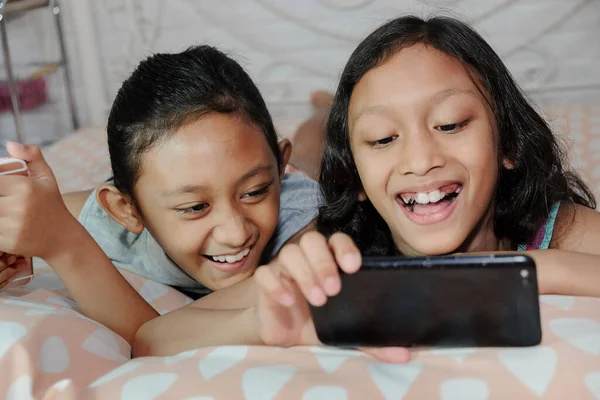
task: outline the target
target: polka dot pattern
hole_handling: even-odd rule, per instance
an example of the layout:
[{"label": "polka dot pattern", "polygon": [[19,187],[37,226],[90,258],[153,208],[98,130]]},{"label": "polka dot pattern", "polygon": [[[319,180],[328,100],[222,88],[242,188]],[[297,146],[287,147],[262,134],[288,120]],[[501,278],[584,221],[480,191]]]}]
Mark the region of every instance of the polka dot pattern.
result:
[{"label": "polka dot pattern", "polygon": [[[413,399],[434,398],[448,400],[461,399],[516,398],[521,399],[558,398],[600,399],[600,299],[559,296],[541,296],[543,340],[541,346],[519,349],[445,349],[413,350],[411,362],[405,365],[383,364],[357,351],[318,347],[285,348],[252,346],[225,346],[192,350],[168,357],[149,357],[130,360],[130,347],[124,340],[101,325],[79,314],[71,299],[60,291],[27,286],[23,289],[10,289],[0,297],[0,398],[37,398],[66,400],[75,398],[128,399],[194,398],[201,399],[355,399]],[[159,304],[168,311],[181,307],[190,299],[173,289],[123,271],[126,279],[155,307]],[[54,273],[46,266],[38,266],[35,273],[41,277]]]}]

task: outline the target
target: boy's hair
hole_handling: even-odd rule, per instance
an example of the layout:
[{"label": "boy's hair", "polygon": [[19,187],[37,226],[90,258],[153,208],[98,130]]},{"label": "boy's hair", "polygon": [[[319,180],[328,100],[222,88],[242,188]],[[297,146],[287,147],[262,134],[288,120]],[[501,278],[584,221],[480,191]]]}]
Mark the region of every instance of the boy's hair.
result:
[{"label": "boy's hair", "polygon": [[134,187],[139,177],[142,155],[158,144],[168,139],[182,126],[195,121],[210,113],[235,114],[261,129],[280,166],[282,161],[276,133],[271,116],[258,89],[250,77],[238,63],[214,47],[204,45],[190,48],[180,53],[172,54],[156,54],[141,62],[119,90],[113,103],[107,125],[108,143],[114,184],[119,191],[133,198]]},{"label": "boy's hair", "polygon": [[[429,46],[459,60],[474,76],[484,91],[494,115],[499,135],[499,176],[494,203],[494,230],[497,237],[509,239],[517,244],[531,238],[548,215],[553,204],[558,201],[574,202],[592,208],[596,206],[593,194],[576,173],[567,170],[560,145],[547,124],[528,102],[501,59],[479,34],[466,24],[449,17],[436,17],[426,20],[413,16],[404,16],[385,23],[362,41],[350,57],[342,73],[328,121],[320,179],[324,203],[320,210],[317,222],[318,229],[327,236],[340,231],[349,234],[364,254],[383,255],[397,253],[388,226],[369,201],[358,202],[357,198],[362,186],[351,151],[348,135],[348,107],[355,85],[368,71],[385,62],[402,49],[418,44]],[[502,161],[505,157],[513,163],[514,169],[503,168]]]}]

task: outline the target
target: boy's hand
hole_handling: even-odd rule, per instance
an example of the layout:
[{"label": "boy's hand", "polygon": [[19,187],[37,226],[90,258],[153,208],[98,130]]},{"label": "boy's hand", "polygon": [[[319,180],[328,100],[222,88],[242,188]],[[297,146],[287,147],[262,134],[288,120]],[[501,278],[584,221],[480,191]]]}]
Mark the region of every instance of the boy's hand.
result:
[{"label": "boy's hand", "polygon": [[[351,238],[344,234],[335,234],[327,241],[324,236],[316,232],[308,232],[301,239],[299,244],[287,244],[271,264],[258,268],[254,277],[259,286],[258,319],[260,336],[265,344],[280,346],[305,345],[320,345],[314,326],[307,301],[314,306],[323,306],[329,297],[338,294],[341,289],[341,282],[338,266],[346,273],[356,273],[361,267],[361,255]],[[362,350],[385,362],[404,363],[410,359],[407,348],[363,348]]]},{"label": "boy's hand", "polygon": [[38,257],[46,259],[60,252],[64,244],[64,237],[63,233],[65,218],[71,217],[61,197],[54,175],[37,146],[14,143],[7,143],[7,149],[11,156],[26,161],[29,172],[29,176],[10,175],[0,176],[0,250],[6,253],[17,254],[27,257]]}]

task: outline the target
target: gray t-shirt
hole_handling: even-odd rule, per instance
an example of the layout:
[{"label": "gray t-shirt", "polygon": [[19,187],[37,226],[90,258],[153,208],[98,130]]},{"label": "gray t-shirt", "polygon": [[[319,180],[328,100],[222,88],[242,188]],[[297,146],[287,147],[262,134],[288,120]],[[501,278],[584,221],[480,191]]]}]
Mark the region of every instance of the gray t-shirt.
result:
[{"label": "gray t-shirt", "polygon": [[[79,216],[79,221],[91,235],[114,264],[118,268],[132,272],[152,280],[188,291],[204,294],[210,292],[176,265],[166,254],[146,229],[139,234],[131,233],[111,218],[98,203],[96,199],[96,191],[94,190],[84,205]],[[318,210],[318,184],[301,173],[286,173],[282,182],[279,222],[276,229],[267,246],[263,255],[263,259],[270,260],[277,254],[280,249],[292,236],[305,227],[316,217]]]}]

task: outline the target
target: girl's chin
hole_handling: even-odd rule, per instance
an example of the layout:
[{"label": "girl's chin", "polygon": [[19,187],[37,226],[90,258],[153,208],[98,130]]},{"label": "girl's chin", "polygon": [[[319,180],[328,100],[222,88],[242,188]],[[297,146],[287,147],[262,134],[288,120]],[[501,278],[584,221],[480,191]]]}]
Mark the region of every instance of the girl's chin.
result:
[{"label": "girl's chin", "polygon": [[[464,242],[452,241],[447,240],[447,235],[437,238],[434,236],[429,235],[421,240],[413,240],[409,243],[404,243],[398,247],[402,253],[408,256],[438,256],[456,253],[463,243]],[[401,249],[407,249],[404,251]]]}]

